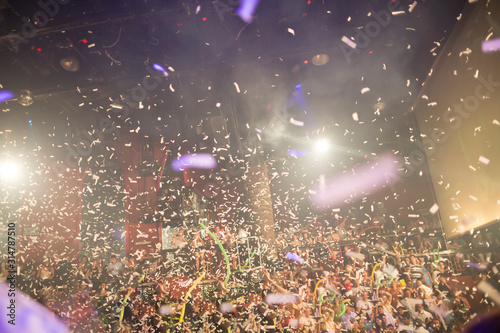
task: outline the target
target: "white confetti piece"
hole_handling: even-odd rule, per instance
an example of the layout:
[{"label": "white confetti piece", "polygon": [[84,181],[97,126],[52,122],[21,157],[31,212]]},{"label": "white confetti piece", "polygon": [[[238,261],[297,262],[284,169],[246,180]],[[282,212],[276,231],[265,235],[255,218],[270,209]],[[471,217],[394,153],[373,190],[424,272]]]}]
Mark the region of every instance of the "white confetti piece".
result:
[{"label": "white confetti piece", "polygon": [[431,214],[435,214],[439,209],[439,206],[435,203],[429,210],[429,211]]},{"label": "white confetti piece", "polygon": [[363,94],[364,94],[370,91],[370,88],[366,87],[362,89],[361,92]]},{"label": "white confetti piece", "polygon": [[411,13],[414,9],[417,4],[417,1],[414,1],[409,7],[408,11]]},{"label": "white confetti piece", "polygon": [[234,86],[235,86],[237,92],[240,93],[240,89],[238,84],[236,83],[238,82],[234,82]]},{"label": "white confetti piece", "polygon": [[295,33],[293,29],[289,28],[288,27],[288,32],[294,36],[295,36]]},{"label": "white confetti piece", "polygon": [[483,156],[480,156],[479,158],[479,162],[484,163],[482,164],[488,165],[490,161],[489,159]]},{"label": "white confetti piece", "polygon": [[357,44],[347,37],[345,36],[343,36],[341,40],[343,42],[349,46],[350,47],[354,49],[356,49],[357,45]]},{"label": "white confetti piece", "polygon": [[359,121],[359,117],[357,112],[354,112],[352,115],[353,120],[357,122]]}]

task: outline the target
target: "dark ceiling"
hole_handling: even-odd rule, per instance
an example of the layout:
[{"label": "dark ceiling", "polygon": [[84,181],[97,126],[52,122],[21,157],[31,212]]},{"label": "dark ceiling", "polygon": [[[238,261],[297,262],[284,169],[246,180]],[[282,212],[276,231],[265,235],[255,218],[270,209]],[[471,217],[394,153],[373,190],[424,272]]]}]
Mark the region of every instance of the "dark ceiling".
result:
[{"label": "dark ceiling", "polygon": [[[252,23],[246,24],[235,13],[240,1],[122,0],[39,1],[1,0],[0,5],[0,56],[3,65],[0,69],[0,84],[17,95],[22,89],[31,91],[35,99],[31,106],[22,106],[15,101],[4,103],[0,119],[0,129],[4,134],[4,143],[36,141],[35,145],[56,147],[78,140],[78,132],[96,130],[102,117],[124,122],[122,128],[132,130],[140,128],[139,135],[174,140],[192,135],[189,129],[208,117],[222,115],[228,120],[227,130],[242,146],[254,137],[256,128],[260,130],[265,144],[272,148],[300,146],[296,139],[323,132],[334,136],[344,150],[357,149],[361,155],[385,149],[398,149],[400,137],[410,132],[411,120],[405,116],[429,70],[466,5],[466,0],[411,1],[284,0],[263,0],[258,4]],[[71,72],[61,68],[60,59],[70,57],[76,59],[80,66],[79,71]],[[356,38],[361,33],[368,33],[368,40],[357,39],[358,45],[355,51],[342,41],[342,37]],[[315,66],[310,59],[318,53],[328,54],[330,60],[325,66]],[[124,117],[112,106],[128,104],[132,111]],[[145,96],[137,96],[138,85],[160,83],[146,90]],[[382,18],[369,13],[392,13],[387,23],[379,23]],[[168,73],[168,78],[153,69],[153,64],[160,64]],[[289,124],[289,117],[304,122],[304,128]],[[377,112],[376,103],[381,102],[385,107]],[[352,118],[356,112],[360,121]]]}]

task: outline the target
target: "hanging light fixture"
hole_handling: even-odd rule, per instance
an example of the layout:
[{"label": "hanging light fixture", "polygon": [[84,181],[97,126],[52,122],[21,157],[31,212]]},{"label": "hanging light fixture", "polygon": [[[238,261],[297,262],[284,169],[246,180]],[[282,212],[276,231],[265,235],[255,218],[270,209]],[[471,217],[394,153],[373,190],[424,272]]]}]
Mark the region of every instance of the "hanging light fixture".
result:
[{"label": "hanging light fixture", "polygon": [[317,66],[321,66],[326,64],[328,63],[330,59],[328,55],[326,54],[321,53],[316,55],[312,58],[312,63]]},{"label": "hanging light fixture", "polygon": [[60,65],[66,70],[70,72],[76,72],[80,69],[80,65],[79,60],[72,56],[68,56],[70,57],[62,58],[60,61]]},{"label": "hanging light fixture", "polygon": [[34,97],[32,92],[28,90],[21,90],[18,94],[17,100],[20,105],[24,106],[28,106],[32,105],[34,101]]}]

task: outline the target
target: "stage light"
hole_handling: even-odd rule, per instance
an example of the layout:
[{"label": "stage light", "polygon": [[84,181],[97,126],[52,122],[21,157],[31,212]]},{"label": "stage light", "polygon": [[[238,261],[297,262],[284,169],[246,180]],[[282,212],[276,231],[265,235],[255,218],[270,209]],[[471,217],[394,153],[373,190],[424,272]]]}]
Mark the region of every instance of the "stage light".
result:
[{"label": "stage light", "polygon": [[34,101],[34,97],[31,91],[27,90],[23,90],[19,92],[17,100],[20,105],[24,106],[28,106],[32,105]]},{"label": "stage light", "polygon": [[312,63],[317,66],[321,66],[326,64],[328,63],[330,59],[328,55],[324,54],[316,54],[312,59]]},{"label": "stage light", "polygon": [[20,167],[15,163],[11,161],[2,161],[4,162],[0,162],[0,179],[7,182],[11,182],[15,181],[19,178],[20,174]]},{"label": "stage light", "polygon": [[67,57],[60,60],[60,65],[66,70],[70,72],[76,72],[80,69],[80,65],[79,60],[72,56],[68,57]]},{"label": "stage light", "polygon": [[321,139],[317,141],[315,145],[315,148],[318,153],[323,153],[327,151],[328,151],[330,144],[329,146],[329,141],[325,139]]}]

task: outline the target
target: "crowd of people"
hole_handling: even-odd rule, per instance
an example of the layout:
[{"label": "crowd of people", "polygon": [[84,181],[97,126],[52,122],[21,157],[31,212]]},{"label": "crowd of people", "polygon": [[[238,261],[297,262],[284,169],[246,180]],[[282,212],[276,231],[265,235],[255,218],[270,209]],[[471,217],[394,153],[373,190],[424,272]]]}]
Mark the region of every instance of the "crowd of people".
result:
[{"label": "crowd of people", "polygon": [[[114,255],[107,259],[81,257],[76,264],[68,258],[48,254],[38,266],[26,264],[19,278],[19,288],[49,308],[75,332],[302,332],[310,333],[339,332],[406,332],[433,333],[457,331],[478,313],[490,311],[494,306],[487,298],[477,295],[474,300],[471,291],[480,280],[497,281],[498,239],[490,234],[477,233],[455,239],[446,246],[436,230],[426,222],[417,222],[395,230],[378,223],[356,227],[345,218],[320,227],[276,230],[275,244],[256,244],[248,241],[253,231],[219,226],[214,228],[211,236],[201,228],[181,228],[171,240],[172,250],[130,254],[124,259]],[[200,284],[189,296],[186,291],[203,274]],[[0,267],[0,279],[6,279],[5,262]],[[173,283],[174,276],[184,276],[182,281]],[[233,274],[224,282],[228,268]],[[440,256],[445,249],[452,249],[447,255]],[[249,253],[258,249],[250,261]],[[470,277],[464,287],[463,276]],[[476,248],[476,253],[464,251]],[[185,288],[178,293],[179,286]]]}]

